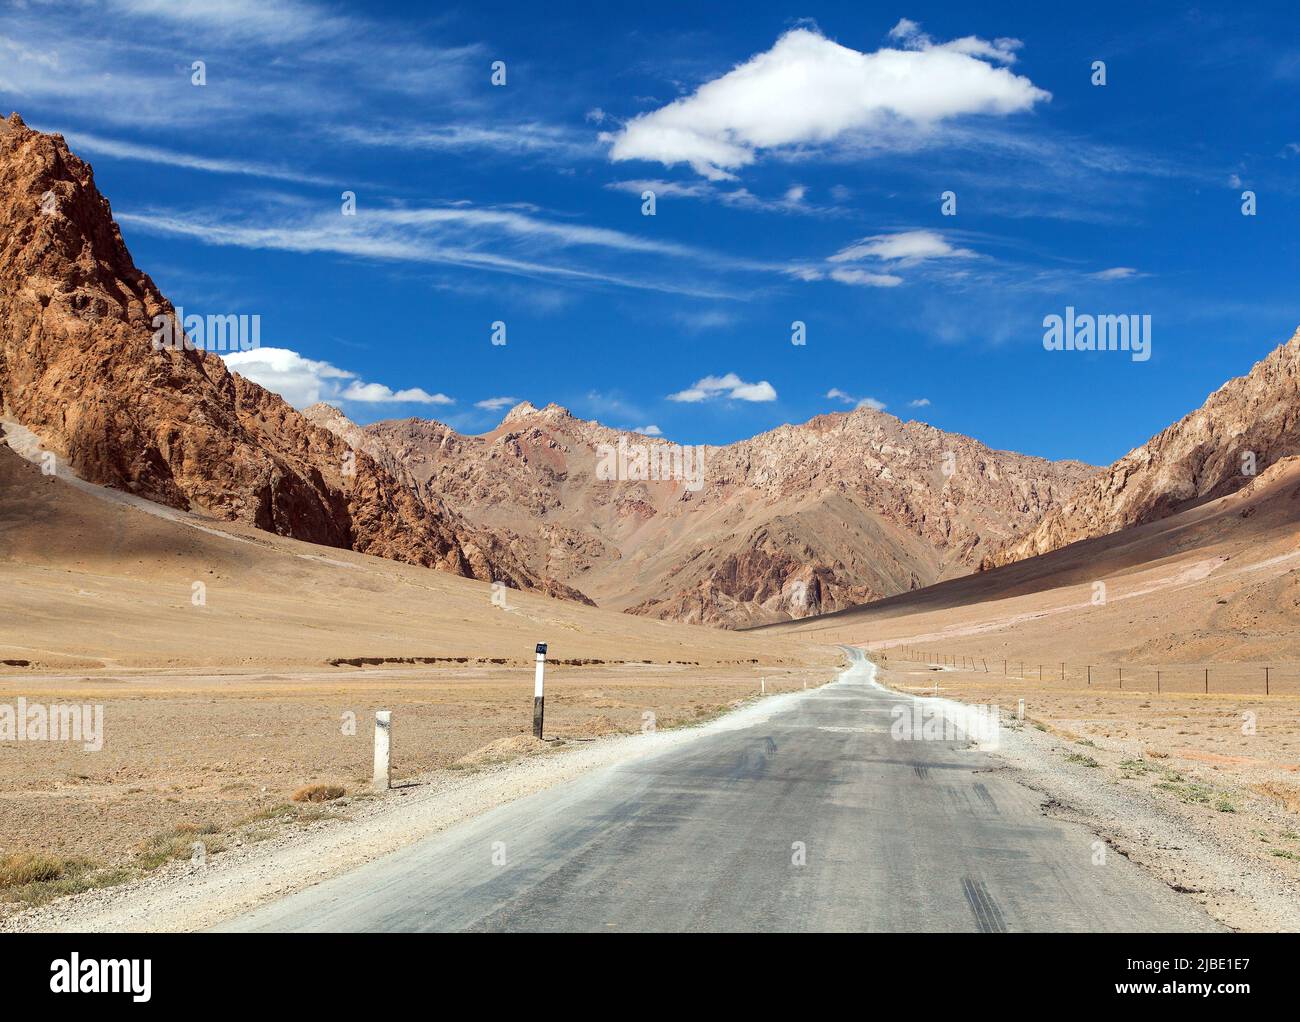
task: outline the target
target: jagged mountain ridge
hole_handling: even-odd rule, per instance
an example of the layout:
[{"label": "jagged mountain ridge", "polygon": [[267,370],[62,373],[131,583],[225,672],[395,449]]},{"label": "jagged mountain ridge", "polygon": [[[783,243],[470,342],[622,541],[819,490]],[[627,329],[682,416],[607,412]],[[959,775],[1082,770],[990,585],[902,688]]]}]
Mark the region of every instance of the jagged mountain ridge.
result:
[{"label": "jagged mountain ridge", "polygon": [[669,442],[578,419],[556,404],[539,409],[523,401],[486,435],[468,437],[433,419],[392,420],[359,427],[327,404],[306,409],[304,414],[364,450],[430,503],[451,507],[508,538],[511,550],[525,563],[581,589],[602,605],[667,619],[740,627],[820,613],[903,592],[974,569],[985,550],[1027,528],[1094,469],[1076,462],[1057,462],[989,449],[975,440],[868,409],[823,415],[726,446],[705,448],[703,484],[695,491],[681,481],[598,480],[599,450],[622,442],[660,448]]}]

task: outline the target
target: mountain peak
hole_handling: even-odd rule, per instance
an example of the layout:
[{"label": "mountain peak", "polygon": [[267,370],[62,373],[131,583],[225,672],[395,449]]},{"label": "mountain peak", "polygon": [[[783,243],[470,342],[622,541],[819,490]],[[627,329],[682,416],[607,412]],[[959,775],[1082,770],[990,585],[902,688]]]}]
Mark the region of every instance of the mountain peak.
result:
[{"label": "mountain peak", "polygon": [[502,420],[502,425],[523,418],[535,416],[541,416],[552,419],[573,419],[572,413],[567,409],[553,402],[540,409],[525,399],[513,407]]}]

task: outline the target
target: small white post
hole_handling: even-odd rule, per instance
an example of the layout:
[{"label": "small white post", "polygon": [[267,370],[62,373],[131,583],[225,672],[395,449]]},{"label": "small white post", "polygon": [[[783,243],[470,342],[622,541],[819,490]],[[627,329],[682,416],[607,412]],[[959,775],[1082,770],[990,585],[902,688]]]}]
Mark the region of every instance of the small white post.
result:
[{"label": "small white post", "polygon": [[1017,714],[1018,720],[1024,721],[1025,700],[1020,697],[1018,704],[1018,709]]},{"label": "small white post", "polygon": [[765,695],[765,677],[763,677],[760,682],[761,688],[761,694]]},{"label": "small white post", "polygon": [[376,711],[375,722],[373,788],[377,791],[387,791],[390,786],[390,752],[391,710]]},{"label": "small white post", "polygon": [[543,735],[544,700],[544,671],[547,648],[547,643],[538,643],[535,648],[536,652],[534,703],[533,732],[536,739],[542,739]]}]

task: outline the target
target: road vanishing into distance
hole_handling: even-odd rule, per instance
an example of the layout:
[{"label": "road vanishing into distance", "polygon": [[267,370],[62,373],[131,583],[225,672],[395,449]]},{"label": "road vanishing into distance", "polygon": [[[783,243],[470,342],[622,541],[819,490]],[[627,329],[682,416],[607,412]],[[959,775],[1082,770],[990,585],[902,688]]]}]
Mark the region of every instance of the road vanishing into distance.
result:
[{"label": "road vanishing into distance", "polygon": [[898,706],[910,712],[914,699],[877,686],[873,666],[855,649],[853,666],[826,687],[785,696],[776,713],[733,728],[710,728],[693,740],[606,768],[516,801],[227,923],[225,931],[289,931],[1199,931],[1219,928],[1199,907],[1109,849],[1103,865],[1094,864],[1094,834],[1083,826],[1054,820],[1041,812],[1043,797],[1015,782],[996,757],[958,734],[951,740],[898,740],[890,735]]}]

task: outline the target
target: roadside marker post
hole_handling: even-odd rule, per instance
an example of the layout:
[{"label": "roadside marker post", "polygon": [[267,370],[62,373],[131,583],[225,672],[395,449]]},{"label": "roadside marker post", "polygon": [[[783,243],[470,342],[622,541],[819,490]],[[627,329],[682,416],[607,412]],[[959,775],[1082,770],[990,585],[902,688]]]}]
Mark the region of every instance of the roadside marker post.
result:
[{"label": "roadside marker post", "polygon": [[536,739],[542,739],[543,735],[544,701],[544,672],[547,649],[547,643],[536,643],[536,654],[535,681],[533,719],[533,732]]},{"label": "roadside marker post", "polygon": [[1019,721],[1024,721],[1025,701],[1022,697],[1018,703],[1017,717]]},{"label": "roadside marker post", "polygon": [[378,710],[375,715],[373,788],[377,791],[387,791],[390,787],[391,778],[390,767],[390,758],[391,710]]}]

